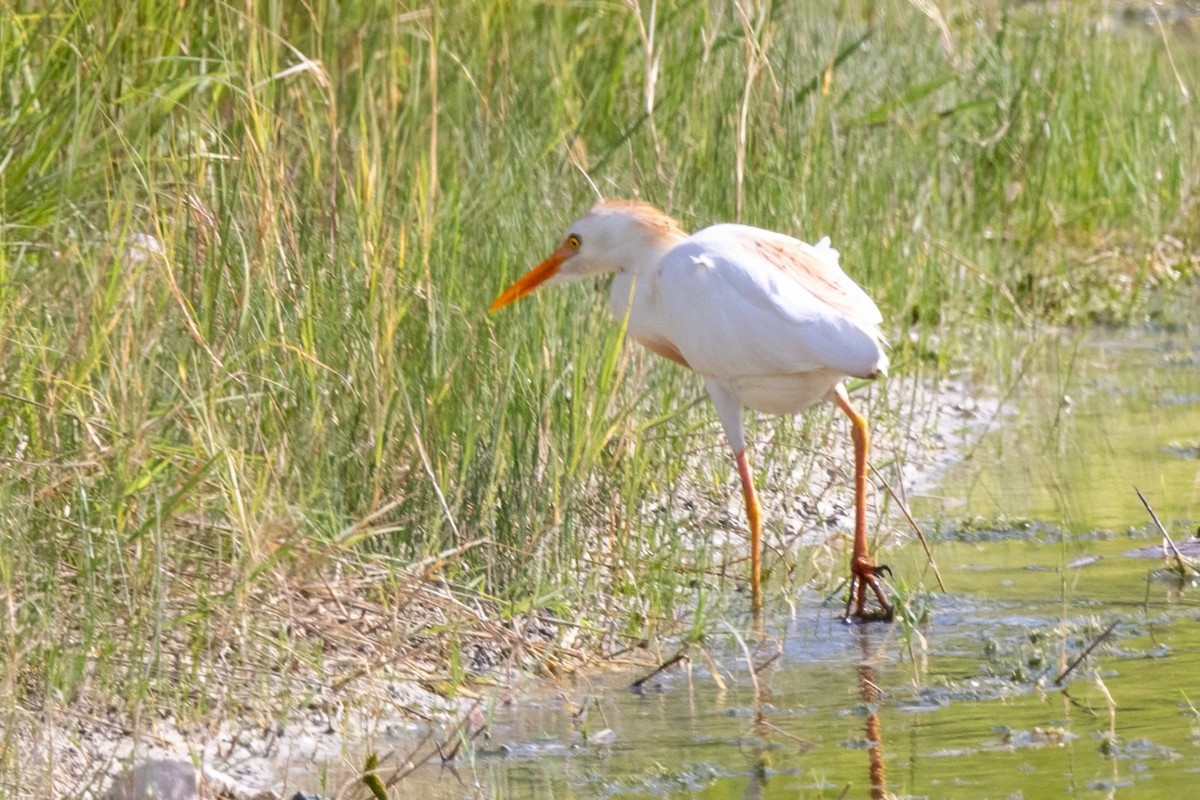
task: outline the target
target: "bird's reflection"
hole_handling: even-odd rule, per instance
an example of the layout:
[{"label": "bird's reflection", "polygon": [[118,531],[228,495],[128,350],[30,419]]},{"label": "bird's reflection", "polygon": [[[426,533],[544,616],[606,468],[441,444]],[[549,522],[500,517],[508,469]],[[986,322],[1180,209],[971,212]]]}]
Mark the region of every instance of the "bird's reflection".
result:
[{"label": "bird's reflection", "polygon": [[867,709],[867,715],[865,737],[867,742],[870,788],[870,797],[874,800],[892,797],[887,787],[886,765],[884,755],[882,730],[878,713],[878,705],[881,692],[874,675],[874,654],[872,650],[871,636],[867,626],[861,626],[855,632],[859,642],[861,659],[857,668],[861,698]]},{"label": "bird's reflection", "polygon": [[767,713],[772,696],[771,679],[774,672],[772,668],[782,653],[782,641],[766,635],[762,627],[761,615],[756,613],[754,618],[759,640],[753,656],[747,651],[754,690],[754,722],[750,756],[750,782],[742,796],[748,800],[757,800],[762,797],[770,765],[770,734],[778,729],[769,721]]},{"label": "bird's reflection", "polygon": [[[771,764],[772,737],[786,737],[805,750],[815,747],[815,743],[806,741],[783,731],[770,721],[768,713],[772,692],[771,685],[772,667],[779,659],[782,643],[769,637],[761,637],[750,665],[755,693],[753,740],[748,755],[750,762],[750,781],[742,796],[748,800],[759,800],[763,795]],[[857,626],[849,633],[856,638],[860,655],[856,668],[860,697],[866,709],[865,735],[870,799],[884,800],[895,797],[888,789],[883,733],[878,711],[882,691],[875,677],[877,632],[872,631],[872,626]],[[845,796],[853,796],[852,787],[847,786]]]}]

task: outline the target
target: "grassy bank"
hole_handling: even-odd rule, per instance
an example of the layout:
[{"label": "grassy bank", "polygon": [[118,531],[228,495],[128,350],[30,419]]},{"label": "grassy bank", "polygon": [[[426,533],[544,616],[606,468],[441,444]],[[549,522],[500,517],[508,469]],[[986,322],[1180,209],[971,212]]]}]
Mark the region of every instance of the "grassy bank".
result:
[{"label": "grassy bank", "polygon": [[[1200,237],[1196,27],[1089,4],[989,6],[930,18],[906,2],[845,3],[835,12],[788,3],[472,3],[463,5],[113,3],[15,3],[0,8],[0,553],[0,723],[8,732],[37,730],[49,709],[87,703],[133,720],[162,711],[200,720],[261,691],[281,713],[316,692],[296,676],[402,670],[390,653],[414,654],[412,672],[455,681],[498,654],[529,610],[584,622],[583,639],[641,637],[697,605],[690,585],[725,558],[719,549],[683,552],[676,513],[691,491],[735,498],[716,422],[693,378],[626,348],[595,286],[544,293],[493,318],[484,311],[497,290],[542,255],[595,194],[644,197],[678,216],[688,229],[733,218],[813,239],[831,233],[849,271],[883,307],[899,373],[939,370],[977,351],[994,323],[1130,321],[1148,312],[1147,292],[1187,274]],[[772,447],[799,452],[810,436],[829,436],[830,415],[782,428]],[[487,614],[513,623],[475,647],[466,597],[486,598]],[[359,604],[380,621],[356,638],[354,624],[304,623],[314,608],[354,620]],[[459,594],[417,607],[416,577],[443,581]],[[19,781],[16,738],[6,736],[0,774]],[[573,645],[551,635],[528,658],[545,662]],[[725,520],[700,521],[692,529],[728,529]]]}]

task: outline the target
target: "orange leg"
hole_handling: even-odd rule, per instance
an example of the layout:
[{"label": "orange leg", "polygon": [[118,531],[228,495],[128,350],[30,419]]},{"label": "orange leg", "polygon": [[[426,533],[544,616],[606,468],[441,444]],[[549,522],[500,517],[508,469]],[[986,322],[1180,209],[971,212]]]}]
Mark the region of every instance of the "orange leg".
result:
[{"label": "orange leg", "polygon": [[743,449],[736,452],[737,465],[742,484],[748,522],[750,530],[751,550],[751,599],[753,612],[758,615],[763,605],[761,586],[761,511],[747,457]]},{"label": "orange leg", "polygon": [[[876,566],[872,561],[868,552],[866,516],[866,475],[869,444],[869,432],[866,420],[853,408],[843,387],[839,385],[836,391],[836,402],[851,420],[853,441],[855,445],[855,530],[854,549],[851,564],[851,584],[846,608],[845,621],[849,622],[856,617],[861,619],[870,617],[865,611],[867,587],[871,589],[881,608],[879,616],[888,620],[892,619],[893,609],[886,599],[877,575],[891,571],[885,566]],[[852,617],[851,612],[852,604],[855,609]]]}]

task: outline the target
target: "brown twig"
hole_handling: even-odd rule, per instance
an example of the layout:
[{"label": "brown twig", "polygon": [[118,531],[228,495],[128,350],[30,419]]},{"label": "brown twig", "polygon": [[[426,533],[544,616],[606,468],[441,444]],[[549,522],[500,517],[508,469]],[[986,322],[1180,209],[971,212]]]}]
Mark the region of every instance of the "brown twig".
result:
[{"label": "brown twig", "polygon": [[753,664],[750,665],[753,673],[757,674],[764,670],[781,657],[783,651],[777,651],[757,665]]},{"label": "brown twig", "polygon": [[1169,546],[1169,552],[1174,558],[1180,575],[1186,575],[1190,572],[1200,572],[1197,568],[1191,565],[1185,560],[1155,512],[1139,489],[1135,486],[1135,492],[1150,515],[1154,523]]},{"label": "brown twig", "polygon": [[722,692],[726,691],[726,684],[721,676],[717,665],[711,654],[704,647],[700,647],[699,649],[709,668],[711,676],[719,691]]},{"label": "brown twig", "polygon": [[630,684],[629,689],[636,691],[640,690],[646,682],[655,676],[668,669],[688,657],[689,646],[686,642],[676,654],[659,665],[653,671]]},{"label": "brown twig", "polygon": [[[474,719],[474,715],[480,704],[481,700],[476,700],[469,710],[461,717],[452,732],[451,737],[455,741],[453,746],[448,753],[443,750],[440,742],[434,742],[443,764],[447,764],[455,759],[464,741],[474,741],[487,727]],[[407,775],[398,773],[388,781],[389,788]],[[474,725],[474,730],[470,729],[469,725]]]},{"label": "brown twig", "polygon": [[794,734],[788,732],[771,722],[767,720],[765,727],[795,742],[799,747],[801,752],[806,752],[816,747],[818,742],[805,739]]},{"label": "brown twig", "polygon": [[1119,622],[1114,620],[1083,650],[1059,675],[1053,682],[1057,685],[1061,685],[1062,681],[1102,642],[1114,631]]},{"label": "brown twig", "polygon": [[891,496],[897,503],[900,509],[921,543],[940,589],[943,593],[947,591],[928,543],[921,528],[915,521],[905,503],[897,494],[886,479],[871,463],[870,468],[873,473],[880,481]]}]

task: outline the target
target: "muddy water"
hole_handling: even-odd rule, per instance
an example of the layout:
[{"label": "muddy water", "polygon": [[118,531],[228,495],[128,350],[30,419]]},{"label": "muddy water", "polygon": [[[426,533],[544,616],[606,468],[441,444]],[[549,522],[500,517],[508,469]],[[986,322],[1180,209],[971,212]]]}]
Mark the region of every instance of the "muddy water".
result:
[{"label": "muddy water", "polygon": [[[748,621],[715,622],[702,651],[632,692],[625,674],[557,687],[534,703],[492,710],[491,735],[449,770],[432,765],[420,768],[402,784],[403,795],[422,798],[745,797],[1103,797],[1136,798],[1191,796],[1200,774],[1200,585],[1168,575],[1160,560],[1129,557],[1127,552],[1159,543],[1132,488],[1139,486],[1174,535],[1185,540],[1200,517],[1200,347],[1186,335],[1129,334],[1006,344],[995,409],[970,422],[983,432],[964,458],[914,508],[933,534],[935,555],[950,592],[939,594],[916,542],[891,547],[888,554],[916,623],[844,627],[817,596],[775,606],[765,638],[750,637]],[[1067,669],[1098,638],[1090,657]]]}]

